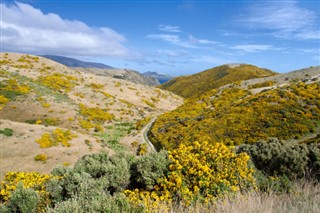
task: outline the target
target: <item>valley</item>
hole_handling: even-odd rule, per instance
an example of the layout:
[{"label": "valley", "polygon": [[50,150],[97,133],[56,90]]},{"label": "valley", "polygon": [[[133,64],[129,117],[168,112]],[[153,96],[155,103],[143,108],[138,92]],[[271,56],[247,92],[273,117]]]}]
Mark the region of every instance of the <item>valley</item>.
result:
[{"label": "valley", "polygon": [[[205,212],[211,207],[217,212],[233,205],[242,205],[232,200],[257,197],[264,199],[278,199],[278,194],[290,195],[289,204],[302,199],[301,193],[315,193],[314,198],[306,201],[308,205],[318,199],[320,171],[320,67],[311,67],[282,74],[247,64],[227,64],[188,76],[176,77],[159,86],[147,83],[142,78],[128,70],[89,68],[68,67],[43,57],[16,53],[1,53],[0,86],[0,180],[0,212],[10,212],[13,207],[22,205],[20,199],[14,200],[15,195],[21,193],[33,193],[38,198],[36,202],[28,194],[26,204],[36,212],[63,212],[67,211],[82,212],[171,212]],[[300,185],[296,180],[306,182]],[[254,200],[254,206],[260,201]]]}]

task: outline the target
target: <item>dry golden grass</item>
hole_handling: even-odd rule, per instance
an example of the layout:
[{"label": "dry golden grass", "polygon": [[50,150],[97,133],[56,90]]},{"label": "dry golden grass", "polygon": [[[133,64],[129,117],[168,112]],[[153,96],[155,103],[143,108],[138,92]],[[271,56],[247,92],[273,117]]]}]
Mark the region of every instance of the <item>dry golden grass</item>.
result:
[{"label": "dry golden grass", "polygon": [[197,203],[193,206],[189,207],[184,207],[180,205],[172,207],[171,212],[201,213],[263,213],[320,213],[320,184],[308,183],[296,183],[295,190],[290,193],[279,194],[271,193],[266,193],[253,191],[242,194],[240,193],[229,197],[225,199],[221,199],[216,202],[213,202],[208,205],[205,205]]}]

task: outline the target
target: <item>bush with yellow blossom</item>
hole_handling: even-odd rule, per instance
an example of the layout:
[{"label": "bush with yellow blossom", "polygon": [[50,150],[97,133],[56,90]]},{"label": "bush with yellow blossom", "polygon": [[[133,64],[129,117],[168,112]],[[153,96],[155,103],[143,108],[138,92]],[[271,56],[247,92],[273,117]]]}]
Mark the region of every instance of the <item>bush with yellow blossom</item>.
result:
[{"label": "bush with yellow blossom", "polygon": [[45,187],[45,183],[50,179],[52,178],[52,175],[40,174],[36,172],[7,172],[4,179],[0,184],[0,202],[6,202],[9,198],[11,193],[16,190],[19,183],[21,182],[24,188],[31,188],[33,189],[41,195],[45,195],[46,193]]},{"label": "bush with yellow blossom", "polygon": [[128,190],[124,192],[129,198],[133,202],[139,205],[145,205],[147,209],[162,208],[161,202],[182,202],[188,205],[195,201],[206,201],[222,196],[228,192],[236,192],[243,188],[254,186],[253,170],[248,166],[249,156],[243,153],[237,155],[229,148],[221,143],[209,144],[206,142],[201,143],[195,142],[190,145],[179,145],[178,148],[168,152],[168,157],[171,162],[169,166],[169,170],[167,174],[157,180],[157,184],[154,185],[153,190],[146,191],[137,189],[132,191]]}]

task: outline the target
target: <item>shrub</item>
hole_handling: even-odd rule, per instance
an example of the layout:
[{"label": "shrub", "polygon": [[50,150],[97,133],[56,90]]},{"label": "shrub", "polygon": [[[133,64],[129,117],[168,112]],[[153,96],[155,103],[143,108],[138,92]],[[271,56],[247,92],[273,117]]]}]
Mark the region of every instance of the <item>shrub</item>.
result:
[{"label": "shrub", "polygon": [[37,206],[39,202],[40,199],[37,193],[37,192],[32,189],[28,188],[23,188],[23,184],[19,184],[16,190],[10,196],[8,204],[7,204],[9,212],[18,212],[25,213],[36,212]]},{"label": "shrub", "polygon": [[36,141],[40,146],[40,148],[46,148],[59,145],[60,143],[62,146],[69,147],[72,145],[68,142],[72,139],[78,137],[69,130],[65,130],[58,128],[51,133],[44,133],[41,137],[41,138],[36,140]]},{"label": "shrub", "polygon": [[45,154],[39,154],[34,157],[35,161],[37,161],[46,162],[46,161],[48,158],[49,157]]},{"label": "shrub", "polygon": [[6,128],[2,129],[4,130],[0,129],[0,134],[2,134],[6,136],[12,136],[13,134],[13,130],[9,128]]},{"label": "shrub", "polygon": [[167,151],[163,150],[158,153],[151,153],[148,155],[143,156],[145,157],[138,158],[136,162],[133,164],[132,169],[132,175],[131,179],[134,180],[134,181],[133,185],[136,189],[137,187],[141,189],[149,190],[153,189],[153,186],[156,185],[158,179],[162,177],[167,174],[170,161],[168,158]]},{"label": "shrub", "polygon": [[6,202],[9,198],[11,193],[16,190],[19,182],[21,182],[24,188],[31,188],[35,190],[41,194],[42,195],[46,195],[45,184],[49,179],[54,178],[50,175],[42,175],[36,172],[7,172],[4,179],[0,184],[0,201],[2,202]]},{"label": "shrub", "polygon": [[[127,190],[124,192],[132,202],[138,205],[144,205],[148,208],[158,207],[160,201],[169,202],[182,202],[189,204],[198,200],[203,201],[207,201],[213,198],[221,196],[228,192],[235,192],[250,186],[254,186],[253,171],[247,164],[249,159],[248,155],[244,153],[237,155],[230,149],[223,144],[217,143],[212,145],[205,142],[201,144],[196,141],[189,146],[181,144],[178,148],[168,152],[168,157],[170,161],[169,171],[160,170],[165,175],[157,179],[157,183],[152,190],[147,191],[143,189]],[[147,180],[150,180],[150,174],[143,179],[149,188]],[[153,183],[155,177],[149,183]]]},{"label": "shrub", "polygon": [[138,151],[138,155],[143,155],[147,154],[148,150],[148,145],[145,143],[141,144],[140,144],[137,151]]},{"label": "shrub", "polygon": [[67,200],[71,198],[79,197],[93,197],[97,194],[113,194],[117,192],[120,192],[128,186],[130,182],[130,165],[128,159],[121,154],[110,157],[106,152],[101,152],[101,153],[84,156],[77,161],[73,168],[57,167],[52,171],[52,175],[64,177],[60,179],[53,179],[48,183],[47,188],[50,193],[52,198],[55,203]]},{"label": "shrub", "polygon": [[64,75],[60,73],[53,73],[55,74],[44,76],[40,76],[37,81],[41,84],[55,90],[59,91],[63,91],[68,92],[75,87],[76,83],[78,79],[76,77],[67,75]]},{"label": "shrub", "polygon": [[320,144],[300,144],[288,143],[279,140],[275,138],[270,138],[268,141],[262,140],[258,142],[251,145],[244,145],[240,146],[238,152],[245,152],[249,154],[256,168],[262,171],[269,176],[280,176],[287,175],[290,179],[303,178],[315,178],[320,180]]}]

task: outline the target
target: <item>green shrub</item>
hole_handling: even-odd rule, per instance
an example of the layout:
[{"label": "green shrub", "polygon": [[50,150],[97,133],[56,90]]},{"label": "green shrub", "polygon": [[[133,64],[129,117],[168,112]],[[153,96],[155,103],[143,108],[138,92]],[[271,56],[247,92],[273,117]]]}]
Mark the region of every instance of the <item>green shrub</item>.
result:
[{"label": "green shrub", "polygon": [[76,212],[77,213],[97,212],[106,213],[104,212],[113,213],[131,212],[133,213],[138,212],[136,213],[144,212],[144,208],[141,206],[132,205],[128,200],[123,194],[117,194],[113,196],[101,194],[96,194],[96,196],[91,198],[81,197],[75,197],[66,201],[61,202],[56,204],[54,208],[47,208],[47,212],[62,213],[72,213]]},{"label": "green shrub", "polygon": [[57,167],[52,172],[53,175],[62,177],[64,178],[51,180],[47,185],[47,191],[51,193],[52,200],[56,203],[77,197],[93,197],[98,193],[102,193],[107,195],[122,191],[130,184],[130,161],[122,154],[115,155],[110,157],[105,151],[97,154],[87,155],[79,159],[73,168]]},{"label": "green shrub", "polygon": [[158,153],[152,153],[148,155],[146,155],[140,158],[133,164],[132,169],[132,178],[134,181],[133,186],[136,188],[142,188],[147,190],[151,190],[157,182],[157,180],[165,175],[168,171],[168,167],[170,163],[170,159],[169,161],[167,151],[163,150]]},{"label": "green shrub", "polygon": [[13,192],[9,199],[8,205],[7,209],[10,210],[7,212],[14,212],[25,213],[36,212],[37,206],[39,201],[39,197],[38,195],[33,189],[29,188],[23,188],[23,184],[19,184],[17,189]]},{"label": "green shrub", "polygon": [[266,141],[262,140],[258,142],[251,145],[240,145],[238,152],[246,152],[250,155],[253,162],[256,168],[262,171],[266,174],[270,176],[281,176],[285,175],[291,179],[300,178],[314,178],[320,181],[320,144],[296,144],[280,141],[275,138],[271,138]]},{"label": "green shrub", "polygon": [[6,136],[12,136],[13,134],[13,130],[9,128],[4,128],[6,129],[0,130],[0,134],[2,134]]}]

